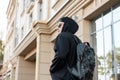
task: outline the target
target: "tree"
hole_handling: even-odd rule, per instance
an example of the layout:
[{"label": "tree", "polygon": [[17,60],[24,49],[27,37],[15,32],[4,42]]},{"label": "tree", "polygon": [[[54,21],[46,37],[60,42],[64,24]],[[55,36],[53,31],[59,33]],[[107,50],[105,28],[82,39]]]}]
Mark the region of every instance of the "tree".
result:
[{"label": "tree", "polygon": [[118,63],[119,65],[120,63],[120,48],[116,48],[115,51],[115,56]]},{"label": "tree", "polygon": [[[106,73],[110,73],[110,70],[112,70],[112,68],[114,64],[113,65],[114,61],[113,58],[114,60],[114,55],[115,57],[115,58],[118,64],[116,65],[120,66],[120,47],[116,48],[115,48],[114,52],[115,52],[112,56],[112,52],[111,54],[112,51],[108,51],[110,52],[106,53],[106,57],[104,56],[99,56],[98,58],[98,62],[97,60],[98,64],[98,73],[102,75]],[[104,71],[104,67],[105,68],[102,64],[102,61],[103,63],[105,59],[105,65],[106,63],[105,67],[106,65],[106,71]],[[120,70],[120,69],[119,68],[119,70]]]},{"label": "tree", "polygon": [[2,44],[2,40],[0,40],[0,62],[4,61],[3,60],[3,53],[4,49]]}]

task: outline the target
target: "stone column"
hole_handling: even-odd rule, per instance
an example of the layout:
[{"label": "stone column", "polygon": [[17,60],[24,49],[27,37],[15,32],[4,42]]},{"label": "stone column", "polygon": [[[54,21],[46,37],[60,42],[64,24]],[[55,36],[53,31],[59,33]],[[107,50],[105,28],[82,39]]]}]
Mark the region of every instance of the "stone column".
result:
[{"label": "stone column", "polygon": [[41,35],[37,36],[37,45],[36,58],[36,65],[35,76],[35,80],[41,80],[39,79],[40,77],[40,67],[39,69],[40,63],[40,36]]},{"label": "stone column", "polygon": [[16,76],[15,80],[34,80],[35,78],[35,63],[33,62],[26,61],[25,62],[24,57],[20,56],[18,56],[17,66],[16,67],[16,71],[15,76],[16,74],[15,78]]},{"label": "stone column", "polygon": [[50,33],[47,31],[49,31],[46,23],[44,22],[38,22],[37,25],[33,26],[35,25],[33,25],[32,29],[35,34],[37,35],[37,37],[36,41],[37,39],[36,44],[36,63],[35,76],[35,80],[50,80],[49,68],[50,66]]},{"label": "stone column", "polygon": [[80,26],[79,31],[80,35],[78,35],[82,41],[86,41],[90,42],[90,21],[85,20],[81,20],[80,22]]},{"label": "stone column", "polygon": [[39,34],[41,35],[37,36],[37,44],[36,59],[36,67],[35,76],[35,80],[50,80],[49,70],[50,64],[50,40],[49,42],[50,36],[46,34]]}]

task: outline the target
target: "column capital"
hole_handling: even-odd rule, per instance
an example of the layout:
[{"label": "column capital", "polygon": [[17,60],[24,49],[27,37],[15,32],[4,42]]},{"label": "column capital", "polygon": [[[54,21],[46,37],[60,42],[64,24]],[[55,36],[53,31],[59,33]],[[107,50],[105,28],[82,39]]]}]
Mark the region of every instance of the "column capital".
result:
[{"label": "column capital", "polygon": [[47,22],[48,21],[39,20],[37,20],[33,22],[32,25],[32,31],[36,33],[36,35],[45,34],[50,34],[50,30],[48,25]]}]

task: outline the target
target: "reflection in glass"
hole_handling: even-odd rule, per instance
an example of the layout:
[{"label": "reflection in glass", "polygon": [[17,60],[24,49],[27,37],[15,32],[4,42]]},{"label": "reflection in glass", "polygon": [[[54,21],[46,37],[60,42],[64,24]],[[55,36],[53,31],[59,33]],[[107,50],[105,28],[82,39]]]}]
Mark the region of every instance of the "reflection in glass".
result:
[{"label": "reflection in glass", "polygon": [[102,29],[102,18],[100,18],[96,20],[95,23],[95,25],[98,27],[95,27],[97,32],[98,30]]},{"label": "reflection in glass", "polygon": [[113,22],[115,22],[119,20],[120,20],[120,7],[119,7],[114,10],[113,11]]},{"label": "reflection in glass", "polygon": [[104,60],[105,56],[104,58],[103,45],[103,32],[101,31],[97,33],[96,32],[96,37],[97,43],[96,41],[97,46],[97,50],[96,54],[97,52],[98,62],[97,60],[98,64],[97,62],[98,68],[98,80],[102,78],[104,80],[105,80],[105,72],[104,74],[105,70],[104,66],[105,68],[104,64]]},{"label": "reflection in glass", "polygon": [[[100,15],[102,16],[92,22],[93,26],[92,24],[92,34],[91,32],[92,41],[91,41],[97,55],[96,60],[96,65],[97,63],[96,70],[97,68],[96,72],[98,76],[95,76],[95,80],[120,80],[120,35],[119,37],[120,31],[120,6],[116,8],[117,9],[112,10],[113,8],[113,7],[109,10],[111,10],[111,12],[110,12],[106,11]],[[104,16],[104,13],[106,14]],[[108,12],[107,14],[106,12]]]},{"label": "reflection in glass", "polygon": [[111,35],[111,26],[110,26],[104,29],[104,43],[105,57],[105,70],[106,80],[110,80],[110,76],[113,74],[112,70],[113,72],[112,66],[113,62],[112,53],[112,46],[111,42],[112,44],[111,40],[112,42],[111,38],[112,40]]},{"label": "reflection in glass", "polygon": [[118,22],[113,25],[114,29],[114,33],[115,47],[115,55],[116,59],[117,63],[116,61],[117,65],[117,73],[119,73],[120,75],[120,36],[119,38],[120,30],[120,22]]},{"label": "reflection in glass", "polygon": [[111,16],[111,12],[109,12],[109,13],[103,16],[103,21],[104,25],[103,23],[104,27],[105,27],[111,24],[112,19]]}]

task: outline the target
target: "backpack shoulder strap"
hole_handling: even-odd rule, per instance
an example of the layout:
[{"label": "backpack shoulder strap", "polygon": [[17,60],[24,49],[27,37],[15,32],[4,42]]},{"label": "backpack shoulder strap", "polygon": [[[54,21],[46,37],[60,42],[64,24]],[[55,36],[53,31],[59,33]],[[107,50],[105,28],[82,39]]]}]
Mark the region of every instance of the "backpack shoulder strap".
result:
[{"label": "backpack shoulder strap", "polygon": [[76,36],[74,36],[75,42],[78,43],[82,43],[82,41]]},{"label": "backpack shoulder strap", "polygon": [[90,46],[89,42],[84,42],[83,44],[87,45],[89,48]]}]

